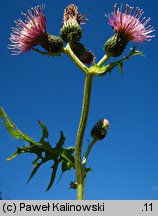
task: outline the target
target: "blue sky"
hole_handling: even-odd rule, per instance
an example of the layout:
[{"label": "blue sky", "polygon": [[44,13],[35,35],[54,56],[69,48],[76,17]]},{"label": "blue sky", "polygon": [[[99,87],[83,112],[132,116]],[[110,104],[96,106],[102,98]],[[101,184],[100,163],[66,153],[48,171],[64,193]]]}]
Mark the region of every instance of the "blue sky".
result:
[{"label": "blue sky", "polygon": [[[91,104],[87,127],[85,135],[83,149],[85,150],[88,144],[87,139],[90,139],[90,131],[95,122],[101,118],[107,118],[110,122],[111,127],[105,140],[97,143],[91,153],[88,163],[92,168],[92,172],[88,176],[85,194],[85,199],[136,199],[158,199],[158,94],[157,51],[157,1],[150,0],[142,1],[115,1],[111,0],[107,1],[98,0],[88,1],[68,1],[64,0],[52,1],[37,0],[31,1],[12,0],[7,0],[2,2],[1,19],[1,28],[0,77],[1,81],[0,88],[0,104],[20,129],[36,140],[40,140],[41,132],[36,120],[41,119],[47,126],[50,133],[50,140],[52,144],[58,142],[60,129],[64,132],[66,139],[66,146],[70,146],[74,145],[80,114],[83,90],[84,75],[65,54],[57,58],[46,57],[32,51],[27,53],[16,56],[12,56],[10,51],[6,48],[9,42],[8,38],[14,21],[21,17],[20,12],[26,12],[30,7],[45,3],[46,7],[45,12],[47,19],[47,31],[52,34],[58,34],[61,26],[64,8],[71,3],[75,3],[81,12],[86,14],[89,20],[87,24],[83,26],[83,37],[81,41],[91,50],[95,53],[97,62],[104,55],[103,44],[113,33],[110,26],[106,22],[104,14],[112,11],[115,2],[142,8],[145,12],[144,16],[151,17],[151,24],[156,29],[155,33],[156,37],[152,41],[137,46],[137,49],[143,51],[145,57],[135,57],[130,60],[125,62],[124,69],[124,77],[122,78],[117,67],[112,74],[102,78],[95,77],[93,84]],[[14,140],[6,131],[2,124],[0,124],[0,189],[4,199],[76,199],[76,191],[69,189],[69,183],[75,179],[74,171],[70,171],[64,174],[60,182],[54,185],[49,192],[45,192],[50,176],[50,163],[44,165],[33,179],[27,185],[27,180],[30,174],[32,167],[31,162],[35,159],[34,155],[22,155],[9,162],[5,159],[16,150],[16,146],[23,146],[22,142],[18,140]],[[134,46],[134,43],[129,43],[124,54],[129,53],[129,48]]]}]

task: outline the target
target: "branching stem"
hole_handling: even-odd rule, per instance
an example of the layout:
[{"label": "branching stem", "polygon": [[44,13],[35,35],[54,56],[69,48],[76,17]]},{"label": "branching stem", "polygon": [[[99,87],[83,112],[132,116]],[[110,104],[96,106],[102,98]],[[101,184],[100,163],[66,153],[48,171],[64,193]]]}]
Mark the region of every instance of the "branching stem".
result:
[{"label": "branching stem", "polygon": [[69,46],[69,42],[66,47],[64,49],[65,53],[72,59],[72,61],[84,72],[85,76],[88,72],[88,68],[79,60],[81,59],[78,59],[76,55],[75,55],[71,49],[70,44]]},{"label": "branching stem", "polygon": [[96,64],[100,67],[110,58],[106,55],[104,55],[101,60]]}]

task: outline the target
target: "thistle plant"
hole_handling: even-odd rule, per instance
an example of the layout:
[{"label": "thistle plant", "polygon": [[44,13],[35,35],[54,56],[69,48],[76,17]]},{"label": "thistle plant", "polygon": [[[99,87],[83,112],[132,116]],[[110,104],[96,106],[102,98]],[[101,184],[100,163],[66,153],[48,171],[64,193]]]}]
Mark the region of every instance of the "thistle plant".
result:
[{"label": "thistle plant", "polygon": [[[130,49],[129,55],[121,56],[129,42],[133,41],[137,43],[148,41],[153,37],[154,28],[148,25],[150,18],[147,19],[142,17],[144,12],[138,8],[135,9],[126,4],[124,11],[121,4],[120,9],[115,3],[114,8],[114,12],[108,14],[106,17],[108,24],[112,26],[113,30],[113,35],[104,43],[105,55],[96,63],[94,54],[85,45],[81,43],[82,33],[82,25],[86,23],[88,20],[84,14],[80,14],[78,8],[73,4],[71,4],[65,8],[62,25],[58,35],[53,35],[47,32],[46,25],[46,17],[44,13],[44,5],[37,6],[28,10],[27,14],[22,13],[25,19],[23,22],[20,18],[16,23],[16,27],[12,28],[12,32],[10,36],[11,43],[8,48],[12,50],[12,55],[18,55],[32,50],[44,56],[55,56],[60,57],[60,55],[65,54],[72,60],[85,76],[84,90],[82,107],[80,119],[76,136],[76,141],[74,145],[67,148],[64,147],[65,137],[64,133],[60,131],[60,138],[56,145],[49,144],[49,133],[47,128],[43,122],[39,121],[38,122],[42,130],[42,137],[37,141],[34,140],[20,130],[11,120],[2,107],[0,109],[0,117],[7,130],[14,138],[19,139],[19,138],[28,143],[28,145],[17,147],[17,151],[7,158],[7,160],[11,160],[21,154],[28,153],[35,154],[37,158],[32,162],[33,166],[33,169],[28,181],[35,175],[41,165],[42,165],[48,161],[52,161],[52,172],[49,184],[48,183],[47,191],[51,188],[55,180],[57,170],[61,167],[61,178],[63,173],[71,169],[75,171],[76,175],[76,179],[69,183],[70,188],[77,190],[77,199],[80,200],[84,199],[84,191],[87,175],[91,171],[91,167],[87,167],[87,163],[91,150],[95,144],[106,137],[110,126],[109,121],[103,117],[90,129],[91,136],[92,138],[83,156],[83,145],[84,135],[88,118],[91,96],[91,91],[94,77],[97,76],[102,77],[111,74],[112,70],[116,67],[120,68],[121,75],[124,62],[134,56],[142,55],[142,52],[138,51],[135,47]],[[120,59],[112,58],[114,57],[120,57]]]}]

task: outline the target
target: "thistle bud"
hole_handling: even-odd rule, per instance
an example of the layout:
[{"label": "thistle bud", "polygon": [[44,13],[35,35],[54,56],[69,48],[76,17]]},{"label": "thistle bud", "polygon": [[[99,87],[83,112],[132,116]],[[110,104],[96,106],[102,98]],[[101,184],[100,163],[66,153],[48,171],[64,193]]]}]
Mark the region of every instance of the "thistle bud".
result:
[{"label": "thistle bud", "polygon": [[79,14],[78,7],[73,4],[71,4],[65,8],[64,12],[63,21],[63,25],[60,31],[60,35],[65,42],[74,42],[79,41],[82,35],[82,27],[81,29],[80,25],[85,23],[83,22],[87,20],[83,14]]},{"label": "thistle bud", "polygon": [[72,43],[70,44],[71,48],[75,55],[79,58],[82,63],[89,65],[93,63],[95,59],[95,58],[94,54],[90,51],[82,44],[78,42],[74,43]]},{"label": "thistle bud", "polygon": [[82,35],[82,30],[80,26],[77,22],[77,21],[72,19],[71,21],[65,22],[63,26],[60,31],[60,35],[62,39],[66,42],[74,42],[79,41]]},{"label": "thistle bud", "polygon": [[100,140],[104,139],[110,126],[109,123],[109,121],[105,119],[100,119],[94,126],[91,131],[91,137],[92,135],[93,139]]},{"label": "thistle bud", "polygon": [[120,56],[123,52],[128,42],[128,41],[124,39],[126,38],[119,36],[121,35],[116,34],[109,39],[107,41],[104,45],[104,48],[106,52],[109,57],[116,57]]},{"label": "thistle bud", "polygon": [[61,37],[59,37],[46,33],[44,37],[43,37],[38,40],[38,44],[40,45],[52,55],[60,55],[63,50],[63,41]]}]

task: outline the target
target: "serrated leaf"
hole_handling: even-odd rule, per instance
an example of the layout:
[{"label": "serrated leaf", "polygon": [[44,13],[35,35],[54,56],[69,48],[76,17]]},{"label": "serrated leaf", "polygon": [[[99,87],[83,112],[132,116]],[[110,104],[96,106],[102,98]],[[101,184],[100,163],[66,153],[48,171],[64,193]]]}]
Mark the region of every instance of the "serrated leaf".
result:
[{"label": "serrated leaf", "polygon": [[65,138],[63,132],[61,130],[60,134],[60,138],[56,146],[58,149],[58,147],[62,147],[65,141]]},{"label": "serrated leaf", "polygon": [[53,162],[52,168],[51,166],[52,172],[51,177],[47,190],[49,190],[53,184],[55,179],[59,163],[64,164],[63,167],[65,166],[65,168],[63,168],[62,172],[70,169],[73,168],[75,169],[73,152],[75,148],[73,147],[68,148],[64,149],[63,146],[65,141],[65,137],[62,131],[60,132],[60,136],[59,140],[54,148],[50,145],[49,141],[45,142],[45,138],[48,138],[48,131],[46,126],[40,121],[38,121],[42,129],[43,133],[42,138],[41,136],[40,142],[37,142],[33,140],[26,134],[20,131],[11,120],[2,108],[0,108],[0,117],[5,126],[8,131],[13,137],[17,139],[19,138],[30,144],[17,148],[16,152],[11,155],[6,160],[10,160],[16,157],[21,154],[28,153],[35,154],[36,156],[35,160],[32,162],[33,166],[33,169],[30,176],[28,180],[28,182],[32,179],[40,167],[40,166],[49,161]]},{"label": "serrated leaf", "polygon": [[47,139],[49,135],[47,127],[39,120],[38,121],[38,122],[42,129],[43,133],[43,134],[40,140],[40,143],[43,143],[46,137]]},{"label": "serrated leaf", "polygon": [[28,183],[36,173],[39,168],[41,164],[37,164],[39,163],[35,164],[30,176],[27,182]]},{"label": "serrated leaf", "polygon": [[21,148],[17,148],[17,151],[11,155],[7,158],[8,161],[11,160],[16,157],[20,154],[19,149]]},{"label": "serrated leaf", "polygon": [[59,162],[60,161],[56,160],[53,165],[52,168],[53,169],[50,181],[48,186],[46,190],[47,191],[51,188],[54,182],[56,175],[56,174],[58,167]]},{"label": "serrated leaf", "polygon": [[[73,153],[75,149],[74,147],[70,147],[68,148],[63,150],[62,155],[61,153],[62,157],[60,159],[61,164],[62,162],[61,170],[62,168],[62,172],[57,182],[57,183],[61,180],[63,173],[69,170],[73,167],[75,170],[75,166],[74,168],[72,162],[69,161],[73,161],[73,163],[75,163],[73,155]],[[71,160],[66,160],[64,159],[65,157],[70,159]]]},{"label": "serrated leaf", "polygon": [[34,141],[27,135],[19,130],[16,126],[11,120],[5,112],[1,106],[0,109],[0,118],[1,118],[3,123],[8,131],[15,139],[19,139],[19,138],[25,141],[32,143],[36,145],[37,143]]},{"label": "serrated leaf", "polygon": [[[65,160],[65,159],[61,157],[62,168],[62,172],[64,172],[68,170],[70,170],[71,166],[72,168],[72,163],[69,162],[71,161]],[[69,149],[64,149],[62,155],[64,155],[72,161],[74,162],[74,157],[72,155],[74,151],[74,149],[68,148]]]}]

